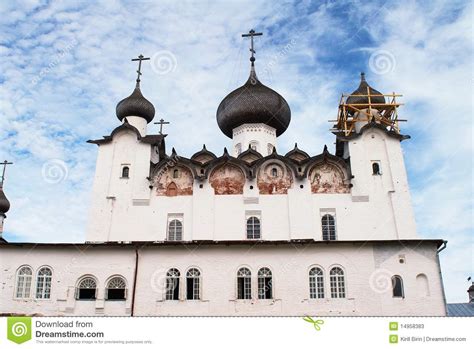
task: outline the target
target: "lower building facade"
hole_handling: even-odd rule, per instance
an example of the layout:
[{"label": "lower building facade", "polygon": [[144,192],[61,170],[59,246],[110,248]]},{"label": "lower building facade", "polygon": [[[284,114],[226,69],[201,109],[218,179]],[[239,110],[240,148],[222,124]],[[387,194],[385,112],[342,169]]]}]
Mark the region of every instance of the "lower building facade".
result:
[{"label": "lower building facade", "polygon": [[49,244],[7,243],[0,244],[0,266],[2,273],[0,288],[0,313],[4,315],[63,316],[299,316],[310,315],[333,316],[446,316],[446,306],[438,254],[444,247],[443,240],[333,241],[291,240],[250,242],[234,241],[202,241],[153,243]]}]

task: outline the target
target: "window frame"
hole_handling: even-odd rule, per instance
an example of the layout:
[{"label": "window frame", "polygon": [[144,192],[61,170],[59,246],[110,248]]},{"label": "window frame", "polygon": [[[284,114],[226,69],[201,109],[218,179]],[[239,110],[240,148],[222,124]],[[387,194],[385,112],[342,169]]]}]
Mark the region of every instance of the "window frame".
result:
[{"label": "window frame", "polygon": [[[165,288],[164,297],[165,301],[179,301],[180,299],[180,285],[181,273],[178,268],[172,267],[167,270],[166,275]],[[174,283],[173,288],[170,289],[169,284]],[[176,280],[178,282],[175,284]],[[176,293],[177,297],[175,298]]]},{"label": "window frame", "polygon": [[[92,275],[84,275],[78,279],[75,289],[75,300],[78,301],[95,301],[97,300],[98,290],[99,289],[98,285],[98,281],[96,277]],[[95,291],[94,298],[80,298],[80,290],[83,289],[92,289],[90,288],[80,288],[81,283],[85,281],[87,279],[89,279],[95,282]]]},{"label": "window frame", "polygon": [[[324,272],[323,268],[318,265],[313,265],[315,266],[311,266],[308,272],[309,290],[309,299],[325,299],[325,283]],[[321,273],[313,273],[313,271],[318,271]]]},{"label": "window frame", "polygon": [[[31,299],[32,290],[33,286],[33,268],[29,265],[21,265],[17,270],[15,274],[14,299]],[[29,270],[30,274],[20,274],[22,270]],[[20,276],[22,281],[21,286],[22,291],[20,296],[18,293],[20,289]],[[29,278],[29,283],[28,281]]]},{"label": "window frame", "polygon": [[[337,239],[337,234],[336,217],[335,213],[329,212],[321,212],[321,217],[320,221],[321,227],[322,240],[325,241],[336,241]],[[324,219],[329,216],[331,220],[332,218],[332,224],[328,223],[324,224]],[[331,230],[332,227],[332,232]]]},{"label": "window frame", "polygon": [[267,146],[267,151],[268,155],[271,155],[273,153],[274,145],[270,143],[268,143]]},{"label": "window frame", "polygon": [[[169,241],[183,241],[184,231],[184,220],[182,214],[181,216],[177,215],[169,215],[168,218],[166,234],[166,240]],[[174,225],[174,230],[173,232],[171,231],[173,222],[175,222]],[[177,234],[180,234],[179,237],[179,240]]]},{"label": "window frame", "polygon": [[[128,290],[126,278],[121,275],[114,275],[110,277],[109,278],[105,284],[106,285],[104,299],[107,301],[126,301],[128,296]],[[111,289],[109,286],[112,281],[116,280],[119,279],[123,282],[124,287],[122,288],[112,288],[113,290],[115,289],[119,289],[123,290],[123,293],[124,297],[119,299],[110,299],[109,296],[109,290]]]},{"label": "window frame", "polygon": [[[246,231],[246,239],[249,240],[258,240],[262,239],[262,222],[260,216],[256,215],[248,215],[246,219],[246,225],[245,223]],[[258,222],[258,237],[256,237],[256,230],[257,224]],[[249,227],[251,227],[251,231],[250,232]],[[249,221],[252,220],[251,224]],[[257,222],[255,222],[256,219]]]},{"label": "window frame", "polygon": [[[381,176],[382,174],[382,170],[381,161],[377,160],[372,160],[371,163],[372,171],[372,175],[375,176]],[[378,170],[379,171],[375,172],[375,166],[377,166]]]},{"label": "window frame", "polygon": [[255,140],[253,140],[249,142],[249,145],[252,150],[259,152],[258,147],[259,149],[259,142]]},{"label": "window frame", "polygon": [[241,143],[237,143],[235,146],[235,152],[238,157],[242,152],[242,145]]},{"label": "window frame", "polygon": [[[391,279],[392,285],[392,298],[399,298],[403,299],[405,298],[404,285],[403,278],[399,275],[393,275]],[[397,284],[395,280],[399,280],[399,284],[401,295],[395,295],[396,289]]]},{"label": "window frame", "polygon": [[[346,274],[344,269],[340,265],[336,265],[331,267],[329,272],[330,294],[330,298],[335,299],[342,299],[346,298],[347,292],[346,278],[345,276]],[[342,274],[333,274],[333,271],[337,269],[340,270]]]},{"label": "window frame", "polygon": [[[35,295],[35,299],[40,300],[51,300],[52,285],[53,271],[50,266],[44,265],[39,268],[36,274],[34,291]],[[48,270],[50,274],[48,275],[39,275],[44,270]],[[39,290],[40,284],[40,277],[41,279],[41,290]],[[40,291],[41,296],[38,295]]]},{"label": "window frame", "polygon": [[[237,287],[236,300],[252,300],[252,279],[251,277],[252,273],[250,268],[246,266],[242,266],[237,270],[236,279],[237,283]],[[241,279],[242,281],[242,290],[241,287]]]},{"label": "window frame", "polygon": [[[269,267],[262,267],[258,270],[257,275],[257,285],[258,299],[261,300],[270,300],[274,299],[273,277],[273,273]],[[267,294],[268,290],[264,289],[268,287],[269,284],[269,290],[270,295],[268,298]],[[263,289],[263,292],[260,291]]]},{"label": "window frame", "polygon": [[[190,267],[186,272],[186,297],[185,297],[187,301],[200,301],[202,298],[202,274],[200,270],[196,267]],[[193,279],[192,290],[192,298],[188,298],[189,294],[189,279]],[[189,275],[192,271],[197,273],[197,275]],[[197,292],[196,290],[197,287]]]}]

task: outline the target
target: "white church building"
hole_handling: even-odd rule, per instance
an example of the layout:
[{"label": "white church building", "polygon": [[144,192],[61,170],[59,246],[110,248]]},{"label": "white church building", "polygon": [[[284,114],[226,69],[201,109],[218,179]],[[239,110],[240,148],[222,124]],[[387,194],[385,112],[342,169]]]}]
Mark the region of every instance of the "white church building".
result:
[{"label": "white church building", "polygon": [[[217,122],[223,134],[231,140],[228,148],[216,154],[204,147],[189,158],[166,148],[166,134],[149,134],[147,128],[155,114],[154,105],[142,95],[140,85],[141,55],[136,86],[131,95],[118,103],[116,110],[120,125],[103,138],[89,141],[98,151],[89,222],[85,244],[57,243],[9,242],[0,237],[0,313],[42,316],[142,316],[197,315],[217,316],[280,315],[359,316],[394,315],[446,316],[446,304],[438,254],[447,245],[444,240],[421,239],[417,234],[401,144],[408,136],[402,135],[398,123],[398,94],[384,95],[368,85],[363,73],[358,88],[349,95],[342,95],[333,131],[336,145],[333,154],[326,146],[320,154],[310,154],[296,147],[283,153],[276,142],[292,121],[290,107],[282,96],[260,82],[256,73],[253,41],[254,31],[247,35],[252,39],[250,75],[246,83],[226,96],[217,108]],[[2,182],[0,193],[0,234],[10,204],[5,195]]]}]

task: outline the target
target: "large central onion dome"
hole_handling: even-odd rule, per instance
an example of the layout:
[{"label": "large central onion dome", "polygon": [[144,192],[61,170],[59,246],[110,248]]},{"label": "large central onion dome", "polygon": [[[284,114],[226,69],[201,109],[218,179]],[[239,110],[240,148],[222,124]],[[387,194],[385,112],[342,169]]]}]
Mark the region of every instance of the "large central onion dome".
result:
[{"label": "large central onion dome", "polygon": [[284,98],[275,91],[264,85],[257,78],[253,63],[248,81],[244,85],[233,91],[224,98],[217,109],[217,120],[220,130],[227,136],[232,138],[233,133],[233,129],[244,124],[257,123],[263,123],[276,129],[277,136],[281,135],[288,128],[291,118],[291,112],[288,104]]},{"label": "large central onion dome", "polygon": [[141,93],[139,81],[138,80],[135,88],[131,95],[127,97],[118,103],[116,107],[116,115],[121,122],[124,118],[132,116],[136,116],[144,118],[149,123],[153,120],[155,113],[155,109],[152,103],[147,100]]}]

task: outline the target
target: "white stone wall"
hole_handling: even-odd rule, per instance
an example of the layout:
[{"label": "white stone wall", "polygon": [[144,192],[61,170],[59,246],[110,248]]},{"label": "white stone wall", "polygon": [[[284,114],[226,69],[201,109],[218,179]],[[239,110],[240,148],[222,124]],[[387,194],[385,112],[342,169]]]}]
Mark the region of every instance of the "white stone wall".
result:
[{"label": "white stone wall", "polygon": [[[231,153],[235,158],[242,152],[247,151],[250,145],[255,145],[255,150],[264,156],[271,154],[268,144],[276,147],[277,143],[276,131],[274,128],[264,124],[244,124],[232,130],[233,132],[233,150]],[[238,150],[240,147],[240,153]]]},{"label": "white stone wall", "polygon": [[[289,243],[274,245],[200,245],[152,246],[138,247],[139,257],[135,306],[135,315],[296,315],[301,316],[309,314],[328,315],[406,315],[445,316],[445,308],[436,250],[436,243],[432,241],[415,241],[402,244],[395,242],[322,243],[312,244]],[[135,265],[135,247],[129,245],[119,246],[101,245],[57,246],[29,245],[23,246],[19,245],[0,245],[0,313],[51,315],[130,315]],[[42,266],[47,265],[53,269],[52,296],[50,300],[35,300],[34,296],[26,300],[19,300],[14,297],[16,271],[23,265],[30,265],[35,272]],[[80,276],[93,275],[98,279],[98,299],[94,301],[80,301],[74,299],[74,290]],[[106,281],[113,275],[123,276],[127,282],[128,296],[126,301],[104,301]],[[324,270],[325,284],[325,299],[309,299],[308,271],[313,266],[319,266]],[[270,267],[273,277],[273,300],[257,300],[257,272],[262,267]],[[236,271],[243,265],[252,271],[252,300],[237,300]],[[185,273],[192,266],[201,271],[201,300],[185,300]],[[334,299],[330,297],[329,270],[334,266],[340,266],[345,272],[346,298]],[[164,300],[166,270],[177,267],[181,274],[180,300],[172,301]],[[392,298],[390,279],[392,275],[401,275],[404,283],[405,298]],[[429,291],[427,295],[417,281],[418,274],[426,275]]]},{"label": "white stone wall", "polygon": [[[168,214],[178,214],[183,216],[184,229],[183,240],[240,240],[245,238],[246,211],[261,211],[262,239],[267,240],[296,239],[309,238],[321,241],[321,211],[330,210],[335,213],[338,240],[412,239],[417,237],[415,224],[400,141],[377,129],[368,129],[359,137],[349,142],[348,147],[353,175],[351,192],[340,194],[313,194],[309,179],[301,180],[294,179],[292,188],[288,190],[288,194],[259,194],[256,182],[247,180],[242,195],[214,195],[214,191],[208,181],[194,183],[193,194],[172,197],[158,196],[156,190],[149,188],[150,146],[139,142],[134,132],[124,131],[116,134],[112,143],[100,145],[93,193],[93,199],[87,241],[148,241],[165,240]],[[130,179],[120,179],[122,164],[130,164]],[[382,175],[372,175],[372,161],[380,162]]]},{"label": "white stone wall", "polygon": [[[149,144],[139,142],[135,133],[131,131],[122,131],[115,135],[112,142],[99,146],[92,196],[92,202],[89,215],[89,224],[87,234],[87,240],[100,241],[114,240],[119,235],[121,230],[127,231],[127,237],[121,240],[133,240],[133,231],[139,216],[133,212],[134,206],[149,202],[150,196],[149,183],[147,179],[149,175],[151,147]],[[122,166],[128,166],[130,170],[129,178],[122,178]]]},{"label": "white stone wall", "polygon": [[[371,203],[369,212],[373,226],[370,234],[376,234],[383,229],[393,238],[397,239],[416,238],[416,228],[401,145],[399,140],[388,136],[383,130],[372,128],[367,130],[359,137],[350,141],[348,146],[353,180],[352,196],[364,198],[368,196]],[[381,175],[373,175],[371,165],[374,160],[380,163]]]}]

